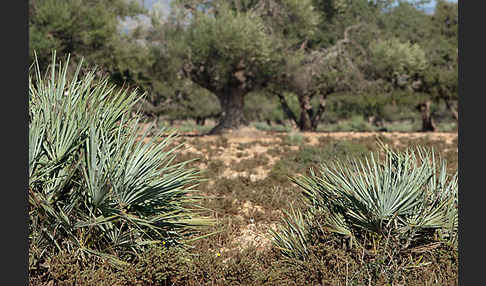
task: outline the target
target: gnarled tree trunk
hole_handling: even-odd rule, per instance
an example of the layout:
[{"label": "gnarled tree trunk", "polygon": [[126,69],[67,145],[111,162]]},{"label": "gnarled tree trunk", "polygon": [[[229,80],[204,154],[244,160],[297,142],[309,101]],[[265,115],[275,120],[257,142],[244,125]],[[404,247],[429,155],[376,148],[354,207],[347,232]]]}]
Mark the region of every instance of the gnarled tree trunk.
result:
[{"label": "gnarled tree trunk", "polygon": [[319,101],[319,106],[316,112],[313,111],[310,101],[312,96],[307,94],[303,94],[299,95],[299,100],[301,111],[299,120],[294,113],[290,108],[285,98],[282,94],[278,92],[273,93],[278,96],[282,107],[288,118],[294,122],[298,127],[300,131],[316,131],[319,123],[324,113],[328,94],[322,94]]},{"label": "gnarled tree trunk", "polygon": [[425,103],[422,103],[417,106],[417,109],[421,112],[422,116],[422,131],[425,132],[432,132],[436,131],[436,126],[431,115],[430,107],[431,103],[430,101],[426,101]]},{"label": "gnarled tree trunk", "polygon": [[329,94],[322,94],[319,101],[319,106],[317,110],[312,119],[312,129],[313,131],[317,131],[317,129],[318,125],[321,120],[325,110],[327,102],[327,95]]},{"label": "gnarled tree trunk", "polygon": [[204,126],[205,124],[206,117],[199,116],[194,120],[196,120],[196,124],[200,126]]},{"label": "gnarled tree trunk", "polygon": [[299,95],[300,110],[300,114],[299,127],[300,131],[312,131],[312,106],[310,102],[310,96],[309,96],[305,94],[301,94],[303,95]]},{"label": "gnarled tree trunk", "polygon": [[248,92],[238,87],[227,88],[225,91],[216,94],[220,102],[221,107],[222,111],[221,117],[219,122],[208,134],[220,134],[226,132],[226,131],[240,128],[243,125],[248,125],[248,123],[244,116],[243,110],[244,104],[244,97]]},{"label": "gnarled tree trunk", "polygon": [[[279,92],[273,92],[274,94],[278,96],[280,102],[283,110],[287,117],[295,123],[296,123],[297,125],[298,121],[294,113],[290,108],[283,94]],[[281,122],[279,122],[283,125],[285,125],[283,121]]]},{"label": "gnarled tree trunk", "polygon": [[327,99],[327,94],[321,94],[319,102],[318,110],[314,111],[310,102],[313,95],[303,94],[299,96],[300,107],[301,111],[299,125],[300,131],[316,131],[319,123],[324,113],[326,105]]}]

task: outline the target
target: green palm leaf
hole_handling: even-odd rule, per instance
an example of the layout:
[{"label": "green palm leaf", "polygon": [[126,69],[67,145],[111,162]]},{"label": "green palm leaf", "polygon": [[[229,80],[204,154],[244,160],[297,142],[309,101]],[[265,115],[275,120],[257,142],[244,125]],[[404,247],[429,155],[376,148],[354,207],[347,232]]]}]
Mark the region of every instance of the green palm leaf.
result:
[{"label": "green palm leaf", "polygon": [[[446,240],[454,244],[457,240],[457,172],[452,178],[447,175],[446,161],[440,160],[439,166],[434,151],[419,147],[401,152],[396,152],[383,144],[384,159],[380,160],[379,154],[372,154],[363,160],[350,159],[322,164],[318,174],[311,170],[310,175],[291,179],[301,188],[307,207],[306,213],[308,218],[317,213],[324,213],[325,220],[319,222],[319,227],[332,232],[349,237],[354,241],[366,234],[371,233],[380,236],[391,234],[407,242],[406,245],[418,240],[424,231],[429,230],[435,231]],[[306,236],[306,228],[302,227],[298,231],[292,231],[291,225],[286,218],[283,223],[286,227],[278,234],[274,234],[274,243],[287,257],[292,249],[298,254],[291,254],[302,258],[304,248],[300,239]],[[306,224],[316,226],[315,222],[310,221]],[[299,219],[293,215],[295,224]]]},{"label": "green palm leaf", "polygon": [[151,139],[145,133],[140,137],[139,114],[131,117],[132,110],[141,96],[135,91],[120,89],[109,83],[108,79],[97,79],[94,69],[81,75],[81,64],[77,66],[73,77],[68,79],[69,56],[65,63],[56,63],[55,52],[49,72],[43,77],[36,62],[29,77],[29,195],[30,237],[41,254],[65,248],[83,255],[96,255],[114,258],[122,254],[135,254],[152,244],[165,240],[183,244],[203,227],[213,223],[201,215],[202,209],[198,207],[199,197],[186,195],[195,192],[200,179],[198,170],[187,168],[187,162],[176,164],[172,163],[183,145],[174,145],[175,131],[162,130]]}]

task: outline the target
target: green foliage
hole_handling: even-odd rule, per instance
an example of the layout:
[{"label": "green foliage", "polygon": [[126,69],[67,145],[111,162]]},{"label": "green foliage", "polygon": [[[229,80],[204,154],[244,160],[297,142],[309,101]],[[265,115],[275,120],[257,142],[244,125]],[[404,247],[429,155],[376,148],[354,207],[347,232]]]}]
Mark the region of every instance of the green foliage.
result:
[{"label": "green foliage", "polygon": [[380,17],[380,21],[384,34],[391,38],[397,38],[403,41],[409,41],[412,43],[419,43],[422,45],[424,42],[429,41],[430,32],[433,25],[431,21],[432,17],[416,7],[413,3],[400,1],[395,7],[391,8],[389,12],[385,13]]},{"label": "green foliage", "polygon": [[[282,156],[282,158],[273,166],[269,176],[277,181],[281,184],[286,184],[288,180],[287,179],[297,173],[303,174],[311,168],[316,167],[325,162],[337,159],[344,159],[349,156],[360,157],[368,153],[369,149],[365,145],[348,141],[336,141],[332,140],[319,143],[319,146],[309,146],[302,143],[297,151],[289,152]],[[282,144],[290,144],[289,139],[283,136]]]},{"label": "green foliage", "polygon": [[408,41],[420,45],[424,52],[427,60],[427,68],[420,74],[419,78],[421,82],[419,90],[436,99],[451,99],[456,100],[458,95],[457,91],[458,79],[458,48],[457,44],[458,18],[458,8],[457,3],[445,1],[437,1],[435,11],[433,15],[428,15],[418,9],[409,3],[401,3],[388,13],[384,14],[381,18],[384,33],[400,39],[400,41]]},{"label": "green foliage", "polygon": [[377,40],[371,43],[372,59],[372,64],[375,68],[376,73],[380,75],[380,77],[388,79],[398,85],[402,85],[400,77],[406,76],[409,78],[413,78],[422,73],[427,68],[427,61],[425,51],[417,44],[412,44],[409,42],[402,42],[394,37],[386,40]]},{"label": "green foliage", "polygon": [[171,102],[165,106],[163,114],[170,120],[182,120],[202,118],[217,118],[221,111],[220,105],[215,95],[204,89],[191,86],[185,92],[178,95],[171,96]]},{"label": "green foliage", "polygon": [[265,26],[261,19],[254,13],[234,13],[225,5],[221,5],[224,7],[219,8],[217,16],[201,13],[194,14],[194,21],[189,28],[186,41],[187,46],[190,50],[190,60],[192,65],[203,68],[205,74],[209,74],[213,85],[221,88],[230,82],[233,75],[233,69],[237,66],[245,67],[255,72],[254,76],[258,77],[269,65],[270,59],[273,49],[272,39],[265,33]]},{"label": "green foliage", "polygon": [[250,121],[271,121],[275,122],[277,121],[282,122],[284,118],[284,114],[282,110],[280,105],[277,100],[274,96],[270,96],[261,92],[253,92],[248,94],[245,100],[245,105],[244,110],[245,118]]},{"label": "green foliage", "polygon": [[304,143],[305,137],[298,132],[294,132],[292,131],[288,133],[289,134],[282,139],[283,143],[289,145],[300,145]]},{"label": "green foliage", "polygon": [[137,16],[145,13],[144,9],[139,6],[135,1],[109,0],[29,0],[30,7],[29,28],[29,49],[30,61],[34,63],[34,50],[38,56],[38,62],[42,71],[46,69],[50,62],[50,55],[54,49],[61,56],[72,55],[74,61],[79,61],[83,56],[90,65],[96,64],[111,72],[117,69],[123,72],[123,66],[117,67],[115,61],[118,56],[122,58],[121,64],[129,58],[139,58],[141,63],[142,50],[132,53],[136,50],[129,48],[134,44],[123,38],[119,28],[119,21],[124,18]]},{"label": "green foliage", "polygon": [[364,117],[359,115],[355,115],[350,118],[341,128],[344,130],[354,132],[358,132],[373,131],[374,128],[366,121],[365,121]]},{"label": "green foliage", "polygon": [[376,20],[380,13],[380,9],[386,8],[389,1],[376,1],[372,2],[365,0],[348,1],[344,0],[326,0],[324,1],[317,0],[313,1],[315,9],[322,15],[319,25],[319,31],[312,40],[311,44],[316,45],[323,48],[327,48],[335,44],[338,40],[342,38],[344,30],[351,25],[361,22],[369,24],[373,24]]},{"label": "green foliage", "polygon": [[312,229],[318,229],[322,235],[327,232],[336,233],[347,239],[350,247],[367,248],[369,236],[388,241],[392,236],[394,240],[394,247],[401,251],[435,242],[438,235],[439,242],[457,246],[458,211],[457,206],[457,174],[450,178],[447,173],[446,161],[437,159],[433,152],[419,147],[415,150],[408,150],[404,152],[395,152],[384,145],[385,156],[381,161],[378,155],[360,160],[352,159],[322,163],[319,175],[312,170],[310,175],[291,179],[302,189],[308,209],[289,213],[281,232],[272,232],[276,247],[281,249],[283,255],[294,258],[299,257],[305,259]]},{"label": "green foliage", "polygon": [[259,13],[273,33],[279,34],[279,42],[285,50],[296,45],[306,39],[313,38],[318,31],[318,25],[321,20],[321,15],[315,11],[313,0],[285,0],[281,1],[271,1],[271,4],[263,8]]},{"label": "green foliage", "polygon": [[427,43],[427,57],[430,62],[430,67],[427,71],[424,77],[424,83],[423,90],[434,97],[442,99],[452,99],[457,100],[458,94],[458,8],[457,3],[451,3],[444,1],[438,1],[435,13],[432,18],[431,36]]},{"label": "green foliage", "polygon": [[335,123],[340,120],[350,119],[355,116],[367,117],[368,116],[377,116],[389,121],[396,121],[405,120],[417,117],[415,106],[423,100],[427,98],[427,94],[415,93],[405,90],[396,90],[388,94],[384,93],[378,94],[371,94],[365,93],[357,95],[347,93],[330,95],[327,100],[326,112],[322,120],[326,123]]},{"label": "green foliage", "polygon": [[311,227],[312,216],[310,218],[308,213],[299,211],[292,208],[291,207],[290,212],[285,212],[282,221],[282,225],[278,231],[270,230],[273,239],[272,241],[276,249],[278,249],[283,256],[293,259],[304,260],[309,256],[308,244],[308,234]]},{"label": "green foliage", "polygon": [[67,72],[69,61],[57,63],[54,53],[50,71],[43,77],[37,64],[29,77],[29,238],[32,251],[29,269],[35,269],[45,256],[64,249],[75,255],[97,255],[110,258],[112,262],[122,263],[121,259],[137,253],[147,246],[164,242],[168,244],[184,243],[188,235],[196,232],[198,227],[211,222],[198,216],[198,197],[193,194],[199,181],[199,171],[185,167],[188,162],[172,163],[182,145],[174,144],[175,131],[162,129],[153,139],[141,133],[138,114],[133,118],[129,117],[134,105],[140,97],[139,92],[119,89],[109,83],[107,78],[97,79],[94,70],[80,76],[81,64],[77,68],[73,78],[68,78]]}]

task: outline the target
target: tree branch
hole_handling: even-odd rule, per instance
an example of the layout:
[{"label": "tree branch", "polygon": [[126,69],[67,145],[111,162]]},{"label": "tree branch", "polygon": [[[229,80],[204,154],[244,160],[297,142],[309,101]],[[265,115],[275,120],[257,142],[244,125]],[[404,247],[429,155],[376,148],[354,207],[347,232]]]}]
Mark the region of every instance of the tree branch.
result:
[{"label": "tree branch", "polygon": [[273,91],[269,91],[273,94],[278,96],[280,102],[284,112],[285,112],[286,115],[298,125],[299,123],[297,118],[293,111],[290,108],[284,96],[284,95],[279,92]]},{"label": "tree branch", "polygon": [[153,105],[153,104],[146,100],[142,98],[138,104],[137,108],[144,113],[156,116],[158,116],[167,110],[167,105],[171,103],[173,99],[169,98],[162,103],[156,106]]},{"label": "tree branch", "polygon": [[457,109],[454,108],[451,103],[449,98],[445,97],[444,96],[444,100],[446,104],[447,109],[451,111],[453,119],[454,118],[457,122],[459,118],[458,117],[458,113]]}]

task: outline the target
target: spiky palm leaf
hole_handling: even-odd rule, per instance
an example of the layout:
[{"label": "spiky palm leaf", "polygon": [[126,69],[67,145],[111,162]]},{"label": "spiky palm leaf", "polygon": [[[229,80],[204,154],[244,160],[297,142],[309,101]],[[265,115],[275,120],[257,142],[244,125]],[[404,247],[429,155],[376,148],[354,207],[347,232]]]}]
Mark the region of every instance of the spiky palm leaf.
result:
[{"label": "spiky palm leaf", "polygon": [[273,242],[276,248],[279,249],[284,256],[299,259],[305,259],[309,253],[307,246],[309,228],[312,220],[308,213],[302,212],[293,208],[291,208],[289,212],[284,211],[285,216],[283,219],[283,225],[279,231],[269,230],[270,234],[273,239]]},{"label": "spiky palm leaf", "polygon": [[81,76],[79,65],[72,79],[68,79],[67,70],[69,59],[63,64],[57,64],[54,53],[50,72],[45,79],[41,76],[38,65],[34,65],[34,70],[29,77],[30,120],[29,125],[29,173],[30,237],[42,254],[54,246],[88,254],[95,254],[115,259],[124,253],[136,253],[149,244],[159,243],[163,240],[175,243],[184,242],[184,237],[196,231],[199,226],[207,225],[212,222],[199,215],[196,196],[190,196],[199,181],[199,171],[186,166],[187,162],[174,164],[173,160],[183,145],[172,146],[176,135],[175,131],[163,130],[153,138],[148,138],[146,133],[140,136],[139,117],[129,118],[133,107],[140,96],[136,91],[118,90],[105,79],[96,79],[94,69]]},{"label": "spiky palm leaf", "polygon": [[[332,232],[347,236],[356,241],[359,234],[394,235],[404,241],[404,247],[415,241],[428,230],[438,231],[441,236],[448,239],[454,244],[457,240],[457,173],[451,178],[447,175],[446,160],[439,160],[440,168],[434,151],[419,147],[401,152],[396,152],[383,145],[384,159],[379,161],[379,154],[371,155],[363,160],[350,159],[322,164],[318,175],[312,169],[310,175],[292,179],[302,190],[308,209],[303,212],[310,214],[319,212],[326,214],[324,220],[320,222],[320,227]],[[282,235],[287,237],[286,242],[294,242],[295,235],[283,230]],[[293,249],[301,249],[300,243],[294,244]],[[277,246],[282,245],[281,240],[274,240]],[[290,224],[284,220],[285,225]]]}]

